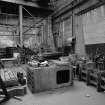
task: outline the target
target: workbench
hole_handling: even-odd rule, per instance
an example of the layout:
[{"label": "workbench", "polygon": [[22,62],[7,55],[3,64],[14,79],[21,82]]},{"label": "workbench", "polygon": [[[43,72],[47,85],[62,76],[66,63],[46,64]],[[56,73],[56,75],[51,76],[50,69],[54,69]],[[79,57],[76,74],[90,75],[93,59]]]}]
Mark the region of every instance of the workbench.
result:
[{"label": "workbench", "polygon": [[[51,65],[47,67],[32,67],[28,65],[27,66],[27,82],[28,86],[32,93],[38,92],[42,91],[49,90],[62,87],[68,86],[73,84],[73,77],[72,66],[71,66],[67,64],[68,65]],[[61,71],[63,72],[60,72]]]}]

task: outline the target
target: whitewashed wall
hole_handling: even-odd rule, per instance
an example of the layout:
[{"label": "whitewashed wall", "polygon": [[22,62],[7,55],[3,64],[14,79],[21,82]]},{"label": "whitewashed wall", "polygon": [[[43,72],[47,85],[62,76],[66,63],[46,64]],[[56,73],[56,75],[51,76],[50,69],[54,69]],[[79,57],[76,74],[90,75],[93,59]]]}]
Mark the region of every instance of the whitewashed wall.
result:
[{"label": "whitewashed wall", "polygon": [[94,44],[105,43],[105,6],[100,6],[102,7],[99,7],[86,13],[82,15],[83,17],[83,22],[82,20],[83,24],[83,30],[85,43],[86,45],[90,44]]}]

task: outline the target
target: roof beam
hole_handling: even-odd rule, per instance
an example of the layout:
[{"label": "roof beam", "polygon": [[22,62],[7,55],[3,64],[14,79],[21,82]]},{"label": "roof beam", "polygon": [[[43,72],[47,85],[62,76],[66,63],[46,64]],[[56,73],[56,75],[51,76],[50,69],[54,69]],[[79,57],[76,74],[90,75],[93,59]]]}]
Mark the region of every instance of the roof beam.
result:
[{"label": "roof beam", "polygon": [[37,8],[42,9],[49,10],[49,8],[42,7],[37,4],[38,3],[27,1],[27,2],[23,0],[2,0],[0,1],[12,3],[20,5],[28,6]]}]

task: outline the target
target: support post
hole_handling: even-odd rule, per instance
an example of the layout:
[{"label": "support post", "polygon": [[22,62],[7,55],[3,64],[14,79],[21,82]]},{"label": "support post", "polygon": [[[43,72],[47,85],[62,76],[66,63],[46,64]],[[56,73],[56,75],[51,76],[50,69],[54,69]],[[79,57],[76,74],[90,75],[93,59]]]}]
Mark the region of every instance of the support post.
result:
[{"label": "support post", "polygon": [[23,46],[23,18],[22,5],[19,5],[19,24],[20,36],[20,45]]},{"label": "support post", "polygon": [[[72,7],[72,18],[71,16],[72,20],[72,39],[74,37],[74,18],[73,20],[74,16],[74,12]],[[75,50],[74,46],[75,48],[75,44],[76,43],[72,42],[72,53],[75,53],[74,49]],[[73,41],[74,40],[72,40],[72,41]]]}]

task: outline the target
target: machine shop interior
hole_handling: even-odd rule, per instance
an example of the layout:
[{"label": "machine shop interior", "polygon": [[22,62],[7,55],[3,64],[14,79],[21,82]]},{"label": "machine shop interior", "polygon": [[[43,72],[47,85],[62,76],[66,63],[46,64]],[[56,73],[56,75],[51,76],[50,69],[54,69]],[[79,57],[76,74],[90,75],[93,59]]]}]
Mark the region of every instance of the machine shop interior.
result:
[{"label": "machine shop interior", "polygon": [[0,105],[104,105],[105,103],[105,0],[0,0]]}]

